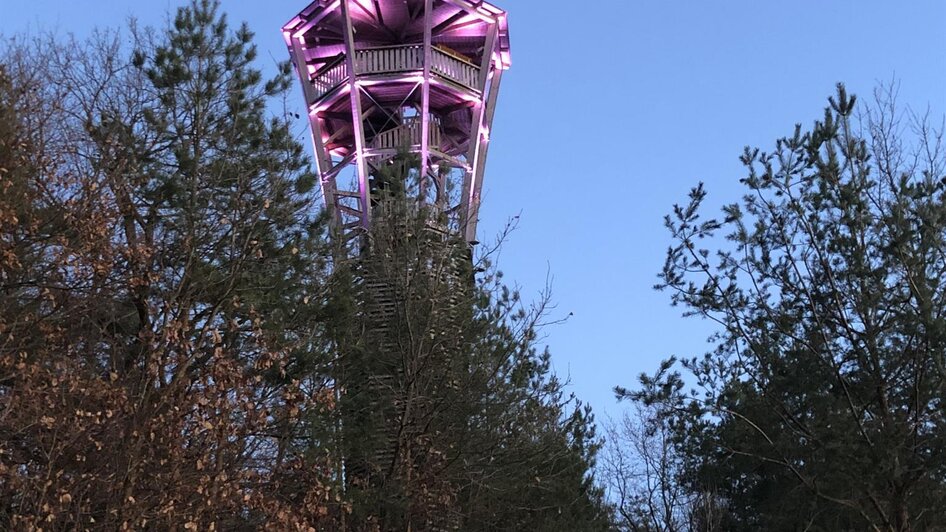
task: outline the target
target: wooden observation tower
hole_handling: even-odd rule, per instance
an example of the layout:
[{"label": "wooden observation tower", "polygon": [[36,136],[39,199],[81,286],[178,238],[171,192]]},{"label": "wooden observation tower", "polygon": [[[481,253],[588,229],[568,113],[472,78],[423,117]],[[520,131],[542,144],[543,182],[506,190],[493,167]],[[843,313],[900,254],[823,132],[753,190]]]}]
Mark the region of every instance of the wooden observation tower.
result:
[{"label": "wooden observation tower", "polygon": [[[335,369],[344,429],[344,479],[346,488],[364,494],[359,500],[383,501],[366,511],[385,522],[387,529],[405,529],[404,523],[393,525],[390,499],[397,500],[396,484],[410,493],[428,493],[425,489],[405,487],[416,479],[412,468],[430,459],[415,441],[436,411],[432,397],[450,395],[449,382],[463,362],[464,340],[458,328],[469,320],[472,279],[469,244],[475,243],[477,216],[493,116],[503,71],[510,65],[508,29],[505,12],[485,2],[472,0],[315,0],[283,27],[284,36],[303,87],[317,166],[325,202],[344,253],[355,251],[353,267],[359,311],[351,318],[362,344],[338,346],[345,355]],[[413,508],[441,505],[428,508],[426,520],[409,521],[411,530],[457,530],[459,520],[446,491],[439,496],[410,503]],[[410,231],[388,207],[383,190],[396,188],[408,196],[407,210],[423,204],[425,230]],[[404,311],[408,306],[423,314],[424,335],[404,336],[415,316]],[[391,229],[392,243],[373,233],[371,243],[364,237],[373,222]],[[418,257],[406,257],[413,248]]]},{"label": "wooden observation tower", "polygon": [[372,224],[372,193],[384,184],[378,182],[379,169],[405,151],[417,157],[420,169],[412,192],[431,209],[446,215],[452,230],[459,231],[468,242],[474,242],[478,209],[492,121],[502,73],[510,64],[508,27],[505,12],[487,2],[471,0],[315,0],[283,27],[284,36],[303,86],[324,199],[339,233],[347,241]]}]

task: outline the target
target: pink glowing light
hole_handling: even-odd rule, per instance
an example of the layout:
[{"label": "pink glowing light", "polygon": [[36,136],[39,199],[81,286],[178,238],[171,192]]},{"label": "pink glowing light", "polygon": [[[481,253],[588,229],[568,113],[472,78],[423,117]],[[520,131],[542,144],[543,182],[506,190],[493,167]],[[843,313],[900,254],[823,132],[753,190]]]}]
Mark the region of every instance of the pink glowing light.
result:
[{"label": "pink glowing light", "polygon": [[370,14],[373,10],[373,6],[369,0],[355,0],[356,3],[363,9]]},{"label": "pink glowing light", "polygon": [[[321,103],[323,104],[315,105],[311,106],[309,110],[309,115],[316,115],[323,112],[327,111],[330,107],[330,103]],[[338,95],[343,96],[350,92],[350,86],[347,82],[340,87]]]},{"label": "pink glowing light", "polygon": [[494,24],[496,21],[496,19],[492,17],[487,14],[481,13],[480,11],[476,11],[475,13],[478,18],[489,24]]},{"label": "pink glowing light", "polygon": [[481,102],[481,98],[470,94],[462,93],[461,92],[460,96],[464,101],[472,103],[477,104]]},{"label": "pink glowing light", "polygon": [[475,7],[475,8],[471,13],[484,21],[491,24],[496,22],[496,16],[504,12],[496,7],[485,3]]},{"label": "pink glowing light", "polygon": [[371,80],[358,80],[355,82],[356,86],[361,87],[371,86],[394,83],[422,83],[424,80],[423,76],[418,76],[404,76],[391,79]]},{"label": "pink glowing light", "polygon": [[511,53],[508,51],[503,51],[500,53],[501,61],[501,68],[504,70],[508,70],[511,66]]},{"label": "pink glowing light", "polygon": [[[395,104],[398,94],[416,95],[417,88],[424,87],[424,96],[411,105],[426,124],[437,119],[445,101],[467,109],[475,129],[464,128],[461,139],[466,148],[459,158],[458,168],[465,168],[469,186],[456,206],[463,213],[464,235],[473,241],[487,148],[491,138],[492,109],[486,109],[486,102],[494,100],[501,71],[510,68],[508,24],[505,11],[483,0],[368,0],[308,0],[311,4],[281,29],[305,84],[307,97],[315,100],[308,107],[314,150],[319,156],[321,178],[325,195],[337,190],[339,195],[325,199],[337,207],[350,204],[338,200],[342,196],[359,200],[361,216],[336,212],[336,222],[346,224],[346,229],[369,222],[368,163],[390,157],[390,151],[373,148],[363,122],[356,117],[368,95],[384,103],[372,102],[394,113],[405,112]],[[436,14],[425,17],[425,24],[450,21],[449,35],[442,38],[444,43],[487,43],[490,49],[471,55],[479,56],[470,69],[465,67],[460,74],[439,62],[419,69],[417,51],[384,70],[349,55],[351,48],[357,51],[398,46],[397,42],[379,42],[381,25],[405,23],[400,7],[392,10],[387,7],[410,3],[415,8],[421,3],[434,6]],[[427,159],[435,147],[425,140],[411,146],[434,171],[438,171],[437,158]],[[352,28],[341,14],[342,7],[349,8],[356,27]],[[353,34],[343,41],[326,33],[347,30]],[[391,20],[382,22],[377,11],[379,3]],[[412,38],[399,39],[413,44],[400,44],[405,47],[420,48]],[[317,77],[324,64],[329,66],[324,76]],[[429,60],[432,52],[424,49],[425,60]],[[437,107],[427,91],[436,95]],[[352,112],[335,112],[349,106]],[[410,21],[411,31],[417,31],[416,24]]]},{"label": "pink glowing light", "polygon": [[[326,13],[333,12],[339,9],[341,4],[341,0],[336,0],[329,5],[324,10]],[[294,36],[299,37],[305,33],[307,24],[303,24]]]},{"label": "pink glowing light", "polygon": [[480,9],[492,15],[497,15],[504,16],[505,12],[501,9],[491,4],[484,2],[480,7]]},{"label": "pink glowing light", "polygon": [[455,27],[444,32],[457,37],[471,37],[482,36],[484,31],[482,25],[485,21],[481,17],[474,13],[466,13],[463,17],[456,21]]},{"label": "pink glowing light", "polygon": [[[286,30],[295,26],[302,22],[302,18],[300,16],[296,16],[283,26],[283,30]],[[286,31],[283,32],[286,33]]]}]

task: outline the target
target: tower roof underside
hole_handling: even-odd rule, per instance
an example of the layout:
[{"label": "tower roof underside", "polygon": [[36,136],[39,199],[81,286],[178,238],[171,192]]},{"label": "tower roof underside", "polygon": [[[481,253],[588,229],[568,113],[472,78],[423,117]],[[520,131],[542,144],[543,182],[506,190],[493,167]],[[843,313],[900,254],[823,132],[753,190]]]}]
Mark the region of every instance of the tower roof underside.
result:
[{"label": "tower roof underside", "polygon": [[[498,47],[503,68],[509,68],[509,34],[505,11],[487,2],[464,0],[433,0],[432,28],[434,43],[469,57],[477,57],[482,51],[483,43],[491,24],[498,24]],[[359,47],[389,46],[423,42],[425,0],[350,0],[356,42]],[[284,26],[283,30],[287,45],[292,46],[292,39],[298,39],[310,53],[321,56],[333,55],[343,50],[345,25],[340,6],[341,0],[315,0]]]}]

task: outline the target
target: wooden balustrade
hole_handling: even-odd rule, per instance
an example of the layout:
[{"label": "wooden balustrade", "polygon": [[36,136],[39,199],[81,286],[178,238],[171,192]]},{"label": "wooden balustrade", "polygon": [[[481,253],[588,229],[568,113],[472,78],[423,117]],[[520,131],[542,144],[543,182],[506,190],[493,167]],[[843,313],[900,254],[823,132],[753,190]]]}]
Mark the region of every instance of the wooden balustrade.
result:
[{"label": "wooden balustrade", "polygon": [[356,51],[355,69],[358,74],[375,74],[405,72],[423,70],[423,47],[419,45],[409,45],[407,46],[399,46],[365,49]]},{"label": "wooden balustrade", "polygon": [[[419,45],[403,45],[356,50],[354,65],[356,73],[360,75],[386,74],[423,71],[424,63],[423,47]],[[432,51],[431,71],[435,74],[467,88],[478,91],[479,67],[470,62],[438,48],[434,47]],[[349,77],[348,65],[345,56],[338,56],[309,77],[318,100],[345,82]]]},{"label": "wooden balustrade", "polygon": [[[382,132],[375,136],[369,145],[373,149],[390,149],[415,148],[421,146],[422,132],[422,124],[420,119],[415,117],[407,120],[404,124]],[[431,117],[429,133],[429,145],[436,149],[440,146],[442,134],[439,120]]]},{"label": "wooden balustrade", "polygon": [[453,81],[465,87],[478,90],[479,67],[463,59],[458,58],[454,55],[434,47],[432,51],[432,58],[431,71]]},{"label": "wooden balustrade", "polygon": [[348,66],[344,56],[340,56],[327,64],[310,78],[315,91],[316,99],[320,98],[330,92],[342,83],[348,79]]}]

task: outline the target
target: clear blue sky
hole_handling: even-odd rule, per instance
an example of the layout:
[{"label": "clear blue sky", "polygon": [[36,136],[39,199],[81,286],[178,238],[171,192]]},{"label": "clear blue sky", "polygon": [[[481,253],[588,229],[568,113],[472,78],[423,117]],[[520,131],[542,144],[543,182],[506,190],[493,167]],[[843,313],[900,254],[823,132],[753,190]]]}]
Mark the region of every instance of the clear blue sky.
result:
[{"label": "clear blue sky", "polygon": [[[640,371],[652,371],[665,356],[701,354],[709,324],[685,318],[668,304],[668,296],[651,290],[669,242],[661,217],[700,179],[706,182],[714,204],[732,200],[740,194],[738,179],[743,176],[738,157],[746,144],[768,148],[798,122],[808,125],[819,116],[837,81],[844,81],[850,90],[866,98],[879,81],[900,80],[900,101],[942,115],[946,110],[946,3],[941,0],[882,1],[872,0],[737,1],[615,0],[580,1],[494,0],[509,11],[514,66],[505,77],[492,137],[480,225],[481,241],[500,229],[507,218],[522,212],[520,227],[506,246],[500,261],[508,280],[520,283],[527,297],[541,289],[550,271],[559,316],[575,313],[567,323],[550,328],[547,336],[558,372],[570,378],[573,390],[600,413],[619,413],[610,389],[617,384],[631,385]],[[94,26],[116,26],[132,14],[145,24],[160,25],[180,1],[82,0],[0,0],[0,32],[8,34],[43,28],[84,35]],[[279,27],[305,5],[306,0],[223,0],[232,21],[250,21],[264,62],[287,57]]]}]

